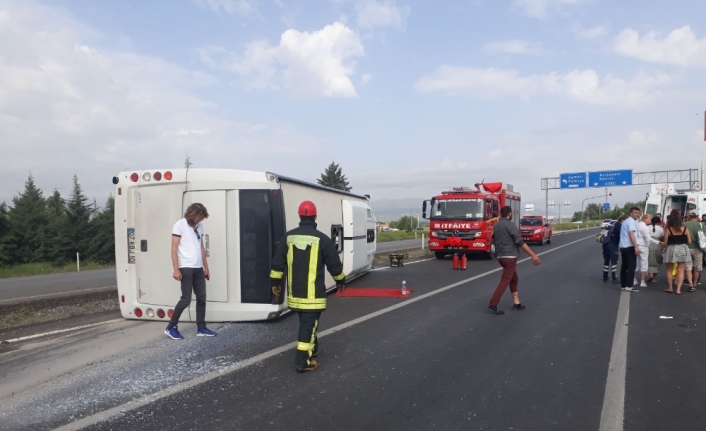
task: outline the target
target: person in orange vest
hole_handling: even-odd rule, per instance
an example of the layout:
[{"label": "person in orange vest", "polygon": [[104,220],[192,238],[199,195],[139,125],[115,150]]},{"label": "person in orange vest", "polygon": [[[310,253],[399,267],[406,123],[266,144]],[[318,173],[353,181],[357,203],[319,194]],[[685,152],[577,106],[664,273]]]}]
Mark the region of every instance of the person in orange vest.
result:
[{"label": "person in orange vest", "polygon": [[321,312],[325,311],[327,302],[324,267],[328,270],[341,292],[345,291],[346,277],[343,271],[343,266],[334,243],[329,237],[317,230],[317,209],[312,201],[303,201],[300,206],[298,212],[300,219],[299,227],[287,232],[277,245],[276,251],[272,260],[270,276],[273,294],[277,295],[281,294],[285,270],[287,274],[287,299],[289,308],[297,312],[299,316],[299,332],[295,358],[295,368],[297,372],[306,372],[315,370],[319,364],[315,359],[319,352],[317,333]]}]

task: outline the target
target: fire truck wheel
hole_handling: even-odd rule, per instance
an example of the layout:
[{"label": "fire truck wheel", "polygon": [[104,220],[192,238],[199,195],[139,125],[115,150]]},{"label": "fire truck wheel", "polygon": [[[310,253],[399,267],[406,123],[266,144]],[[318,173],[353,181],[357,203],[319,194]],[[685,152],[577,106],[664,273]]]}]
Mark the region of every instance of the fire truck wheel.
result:
[{"label": "fire truck wheel", "polygon": [[435,255],[437,259],[444,259],[446,257],[446,253],[442,252],[435,252]]}]

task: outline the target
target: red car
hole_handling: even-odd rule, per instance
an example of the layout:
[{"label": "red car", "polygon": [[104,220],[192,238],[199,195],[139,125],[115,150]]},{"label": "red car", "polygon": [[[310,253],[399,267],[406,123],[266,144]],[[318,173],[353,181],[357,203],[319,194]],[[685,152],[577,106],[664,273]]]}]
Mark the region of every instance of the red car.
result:
[{"label": "red car", "polygon": [[553,231],[553,228],[545,217],[541,216],[523,216],[520,221],[520,233],[525,242],[530,243],[536,243],[540,245],[550,244]]}]

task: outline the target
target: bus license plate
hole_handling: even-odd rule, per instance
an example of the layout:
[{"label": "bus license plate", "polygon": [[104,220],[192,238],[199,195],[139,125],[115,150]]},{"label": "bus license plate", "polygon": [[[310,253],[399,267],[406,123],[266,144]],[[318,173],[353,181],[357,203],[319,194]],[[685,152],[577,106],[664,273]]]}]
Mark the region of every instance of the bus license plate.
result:
[{"label": "bus license plate", "polygon": [[127,228],[128,254],[128,264],[135,264],[135,228]]}]

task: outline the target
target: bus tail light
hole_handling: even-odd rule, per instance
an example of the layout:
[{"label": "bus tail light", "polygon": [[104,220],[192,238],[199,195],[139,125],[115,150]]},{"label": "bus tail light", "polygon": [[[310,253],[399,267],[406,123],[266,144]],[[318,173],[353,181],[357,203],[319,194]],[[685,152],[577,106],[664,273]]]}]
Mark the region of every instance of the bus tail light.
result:
[{"label": "bus tail light", "polygon": [[146,311],[146,316],[150,318],[153,318],[155,315],[155,313],[153,309],[149,308]]},{"label": "bus tail light", "polygon": [[164,310],[160,309],[157,310],[157,315],[160,319],[165,317],[165,313]]},{"label": "bus tail light", "polygon": [[167,312],[167,316],[171,319],[173,315],[173,310],[171,309],[170,308]]},{"label": "bus tail light", "polygon": [[164,176],[165,180],[171,180],[173,176],[171,172],[172,171],[168,171],[164,173]]},{"label": "bus tail light", "polygon": [[124,303],[125,303],[125,295],[121,295],[121,302]]},{"label": "bus tail light", "polygon": [[148,172],[144,172],[142,178],[144,181],[150,181],[151,177],[151,174]]},{"label": "bus tail light", "polygon": [[156,181],[160,181],[162,177],[162,174],[159,172],[155,172],[153,175],[154,180]]},{"label": "bus tail light", "polygon": [[134,174],[131,174],[130,178],[132,182],[137,182],[139,179],[139,177],[137,173],[132,173]]},{"label": "bus tail light", "polygon": [[143,313],[141,309],[136,307],[134,310],[134,315],[139,318],[143,316],[142,315]]},{"label": "bus tail light", "polygon": [[118,194],[119,196],[123,193],[121,193],[121,188],[118,188]]}]

